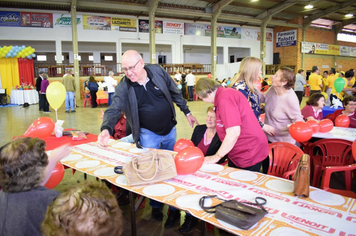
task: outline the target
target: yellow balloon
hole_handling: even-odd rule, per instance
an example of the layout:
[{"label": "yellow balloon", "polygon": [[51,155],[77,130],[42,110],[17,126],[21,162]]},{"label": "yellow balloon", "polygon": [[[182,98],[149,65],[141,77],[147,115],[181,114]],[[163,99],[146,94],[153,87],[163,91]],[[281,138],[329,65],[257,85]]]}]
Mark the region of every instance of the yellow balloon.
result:
[{"label": "yellow balloon", "polygon": [[320,93],[324,96],[325,100],[329,98],[328,97],[327,93],[323,92]]},{"label": "yellow balloon", "polygon": [[66,96],[66,90],[63,84],[57,81],[49,84],[48,88],[47,86],[46,95],[47,99],[50,105],[53,109],[57,109],[60,108],[64,101]]}]

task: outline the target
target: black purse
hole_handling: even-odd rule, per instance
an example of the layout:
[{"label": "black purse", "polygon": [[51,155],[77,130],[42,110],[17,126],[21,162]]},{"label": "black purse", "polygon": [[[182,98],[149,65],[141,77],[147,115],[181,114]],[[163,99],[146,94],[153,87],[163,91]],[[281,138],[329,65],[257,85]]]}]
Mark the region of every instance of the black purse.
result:
[{"label": "black purse", "polygon": [[[235,226],[244,230],[246,230],[250,228],[264,217],[269,212],[261,205],[265,205],[267,201],[261,197],[255,197],[255,203],[241,202],[234,200],[230,200],[226,201],[217,197],[216,194],[212,196],[205,196],[200,199],[199,204],[201,208],[205,211],[209,213],[215,213],[215,217],[218,219]],[[215,206],[207,207],[204,204],[205,199],[209,199],[210,198],[217,198],[225,202],[223,202]],[[253,207],[249,205],[254,205],[260,208]]]}]

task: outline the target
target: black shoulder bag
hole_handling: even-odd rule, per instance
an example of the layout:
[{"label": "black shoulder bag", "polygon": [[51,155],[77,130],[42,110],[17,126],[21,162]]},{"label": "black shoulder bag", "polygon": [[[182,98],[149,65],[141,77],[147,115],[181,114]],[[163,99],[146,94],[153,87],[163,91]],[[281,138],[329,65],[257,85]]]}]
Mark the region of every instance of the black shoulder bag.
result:
[{"label": "black shoulder bag", "polygon": [[[241,202],[234,200],[224,200],[219,198],[215,195],[212,196],[205,196],[200,199],[199,204],[201,208],[205,211],[209,213],[215,213],[216,218],[230,224],[240,228],[246,230],[250,228],[265,216],[269,212],[261,205],[265,205],[267,201],[261,197],[255,197],[255,203]],[[209,207],[205,206],[204,203],[205,199],[209,199],[210,198],[217,198],[225,202],[223,202],[217,205]],[[254,205],[260,208],[253,207],[248,205]]]}]

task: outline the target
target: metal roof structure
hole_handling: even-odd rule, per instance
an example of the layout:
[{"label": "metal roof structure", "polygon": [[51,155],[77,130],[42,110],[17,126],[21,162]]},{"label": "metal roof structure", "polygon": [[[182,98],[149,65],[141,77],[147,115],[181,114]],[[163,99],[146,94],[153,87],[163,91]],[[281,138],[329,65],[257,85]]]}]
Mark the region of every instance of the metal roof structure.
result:
[{"label": "metal roof structure", "polygon": [[[160,19],[165,19],[185,21],[202,22],[209,23],[216,12],[221,11],[217,19],[217,24],[224,24],[244,26],[255,26],[259,27],[264,20],[269,19],[267,26],[271,28],[278,26],[305,27],[312,25],[342,30],[341,32],[356,34],[356,16],[347,18],[345,15],[351,13],[356,15],[356,0],[325,0],[327,1],[315,0],[310,1],[302,0],[0,0],[0,8],[19,9],[36,9],[52,11],[70,11],[71,7],[72,1],[76,1],[77,13],[114,14],[138,17],[148,17],[151,6],[156,5],[155,16]],[[293,20],[302,17],[303,21],[303,25],[297,25]],[[310,9],[304,8],[309,4],[314,6]]]}]

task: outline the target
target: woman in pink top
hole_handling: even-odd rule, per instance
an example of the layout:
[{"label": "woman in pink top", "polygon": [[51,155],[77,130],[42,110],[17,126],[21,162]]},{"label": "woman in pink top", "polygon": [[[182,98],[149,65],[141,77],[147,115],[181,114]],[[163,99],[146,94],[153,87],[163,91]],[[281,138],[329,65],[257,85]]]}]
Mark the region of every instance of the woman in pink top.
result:
[{"label": "woman in pink top", "polygon": [[224,156],[228,153],[228,166],[238,168],[254,171],[259,171],[263,160],[265,159],[268,154],[268,143],[266,137],[247,100],[244,95],[240,92],[230,88],[223,88],[216,81],[206,78],[200,78],[196,85],[196,93],[205,103],[213,103],[215,107],[216,121],[216,131],[222,143],[220,147],[214,155],[205,157],[204,163],[211,164],[216,163]]},{"label": "woman in pink top", "polygon": [[325,102],[325,96],[320,93],[316,93],[312,94],[306,103],[306,105],[301,111],[302,114],[305,121],[312,120],[322,120],[323,116],[322,111],[323,106],[324,108]]},{"label": "woman in pink top", "polygon": [[299,107],[299,101],[293,89],[291,89],[295,82],[295,74],[293,70],[287,67],[281,67],[272,78],[272,87],[265,93],[261,97],[261,102],[265,102],[265,124],[268,124],[275,128],[275,134],[266,134],[269,142],[288,142],[294,144],[297,142],[291,137],[289,131],[289,125],[297,121],[304,121]]}]

